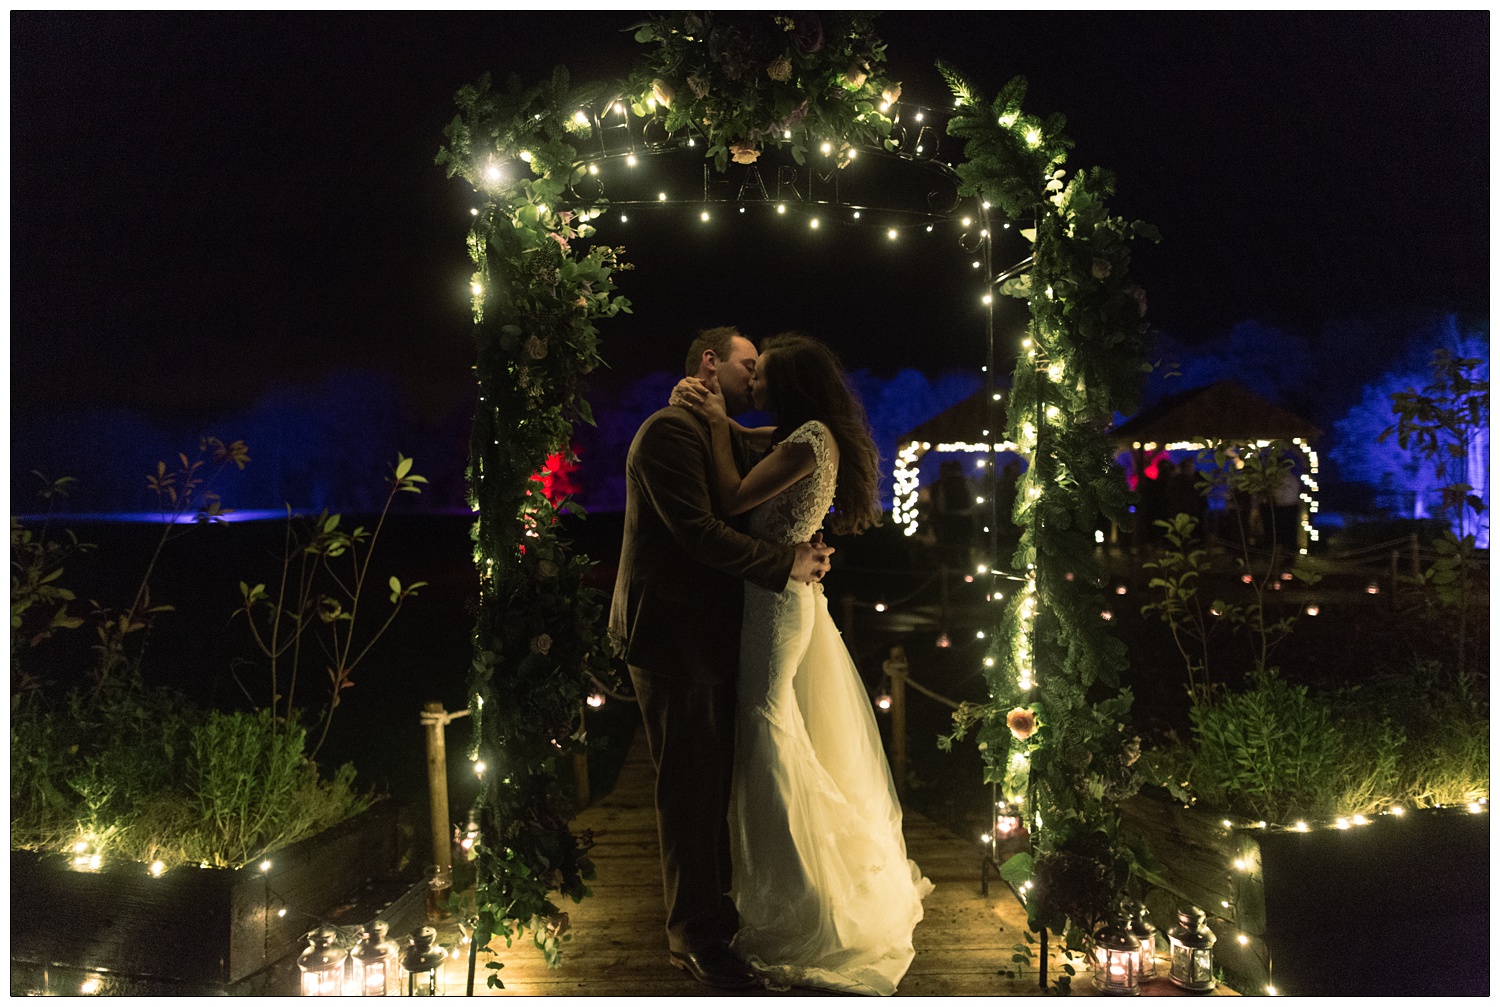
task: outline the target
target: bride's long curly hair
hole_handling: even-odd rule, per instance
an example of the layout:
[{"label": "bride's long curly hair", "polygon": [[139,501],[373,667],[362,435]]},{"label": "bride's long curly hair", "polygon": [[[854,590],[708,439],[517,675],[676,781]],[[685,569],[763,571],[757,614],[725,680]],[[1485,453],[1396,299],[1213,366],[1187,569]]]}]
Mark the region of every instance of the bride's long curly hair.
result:
[{"label": "bride's long curly hair", "polygon": [[882,512],[878,495],[879,461],[864,408],[848,384],[838,357],[830,348],[803,332],[780,333],[764,341],[757,366],[767,385],[767,405],[778,423],[772,442],[778,442],[806,421],[819,420],[829,428],[839,447],[838,481],[828,528],[838,535],[854,535],[880,523]]}]

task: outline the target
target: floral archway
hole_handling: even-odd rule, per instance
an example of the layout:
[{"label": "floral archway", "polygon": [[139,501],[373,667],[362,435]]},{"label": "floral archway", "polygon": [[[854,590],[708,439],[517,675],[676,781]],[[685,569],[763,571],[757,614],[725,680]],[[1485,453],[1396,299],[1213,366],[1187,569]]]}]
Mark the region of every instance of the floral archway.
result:
[{"label": "floral archway", "polygon": [[[650,152],[701,146],[706,165],[702,214],[715,202],[713,183],[731,162],[746,166],[735,199],[802,213],[815,228],[829,210],[857,219],[861,208],[838,197],[838,179],[875,157],[901,159],[952,175],[957,204],[921,209],[883,228],[891,241],[906,228],[953,229],[984,267],[990,336],[986,365],[997,451],[1003,438],[1028,456],[1012,519],[1025,529],[1015,555],[985,564],[995,610],[984,667],[990,701],[958,711],[955,736],[974,733],[990,781],[1023,798],[1035,838],[1033,856],[1013,857],[1006,876],[1026,888],[1031,925],[1065,934],[1074,948],[1114,906],[1129,873],[1115,804],[1139,785],[1125,725],[1132,697],[1118,685],[1125,649],[1098,620],[1102,583],[1093,556],[1095,516],[1119,516],[1127,494],[1107,433],[1112,415],[1135,408],[1150,342],[1143,293],[1130,277],[1131,240],[1156,237],[1152,228],[1108,214],[1113,179],[1101,169],[1067,172],[1062,116],[1040,118],[1024,110],[1025,81],[1015,78],[990,102],[954,69],[939,66],[954,100],[942,113],[911,104],[884,72],[885,49],[868,15],[841,13],[673,13],[637,25],[636,40],[649,48],[625,82],[575,85],[564,68],[540,85],[494,88],[487,77],[461,91],[438,163],[473,186],[471,253],[476,394],[469,479],[481,592],[469,693],[476,727],[471,757],[486,766],[477,814],[479,942],[528,930],[553,963],[561,952],[554,892],[577,900],[588,892],[590,836],[572,834],[558,759],[582,743],[580,703],[611,671],[601,595],[582,586],[590,562],[558,537],[558,517],[579,508],[541,487],[548,459],[567,452],[574,424],[592,422],[582,380],[602,362],[597,324],[631,308],[616,286],[625,250],[597,241],[597,223],[624,205],[604,196],[610,173],[631,170]],[[993,298],[1026,297],[1030,322],[1019,347],[996,347]],[[1032,253],[1023,263],[993,263],[992,218],[1027,235]],[[994,394],[996,363],[1014,351],[1017,360],[1006,410]],[[769,185],[760,169],[774,151],[791,154],[791,197],[783,167]]]}]

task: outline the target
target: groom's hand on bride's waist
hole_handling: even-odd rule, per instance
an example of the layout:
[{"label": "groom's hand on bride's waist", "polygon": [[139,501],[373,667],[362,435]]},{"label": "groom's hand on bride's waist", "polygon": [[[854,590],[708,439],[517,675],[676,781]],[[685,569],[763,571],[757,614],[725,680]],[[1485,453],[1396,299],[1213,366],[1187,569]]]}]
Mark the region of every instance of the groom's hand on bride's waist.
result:
[{"label": "groom's hand on bride's waist", "polygon": [[829,557],[836,550],[823,544],[820,533],[810,542],[796,544],[794,561],[790,575],[791,579],[807,585],[818,583],[830,567]]}]

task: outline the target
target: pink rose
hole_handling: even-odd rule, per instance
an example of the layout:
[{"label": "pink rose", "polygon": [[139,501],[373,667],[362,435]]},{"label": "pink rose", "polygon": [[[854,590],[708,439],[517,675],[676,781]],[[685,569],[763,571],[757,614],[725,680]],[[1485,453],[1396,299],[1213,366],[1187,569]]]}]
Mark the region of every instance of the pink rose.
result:
[{"label": "pink rose", "polygon": [[664,80],[659,78],[652,81],[653,96],[658,103],[665,108],[669,108],[675,95],[675,90]]},{"label": "pink rose", "polygon": [[706,97],[709,92],[709,80],[694,75],[687,78],[687,86],[696,98],[701,99]]},{"label": "pink rose", "polygon": [[548,353],[548,346],[547,342],[533,335],[528,337],[524,345],[525,350],[531,359],[538,360],[545,358]]},{"label": "pink rose", "polygon": [[902,93],[902,86],[900,81],[887,87],[882,93],[882,98],[887,104],[894,105],[899,101]]},{"label": "pink rose", "polygon": [[1109,277],[1112,272],[1112,264],[1108,259],[1100,258],[1093,258],[1091,271],[1094,278],[1099,280],[1103,280]]},{"label": "pink rose", "polygon": [[543,633],[534,638],[530,644],[531,652],[543,655],[548,655],[553,642],[549,634]]},{"label": "pink rose", "polygon": [[771,63],[766,70],[768,75],[773,81],[784,82],[790,79],[792,71],[792,63],[784,53]]},{"label": "pink rose", "polygon": [[1036,722],[1034,713],[1028,709],[1019,707],[1013,709],[1007,714],[1006,723],[1013,735],[1019,740],[1024,740],[1028,738],[1035,732]]},{"label": "pink rose", "polygon": [[846,87],[856,90],[864,86],[868,76],[868,68],[863,64],[857,62],[850,65],[842,79]]},{"label": "pink rose", "polygon": [[1140,317],[1144,318],[1147,312],[1147,298],[1145,290],[1138,286],[1132,286],[1131,292],[1136,301],[1138,309],[1138,313]]}]

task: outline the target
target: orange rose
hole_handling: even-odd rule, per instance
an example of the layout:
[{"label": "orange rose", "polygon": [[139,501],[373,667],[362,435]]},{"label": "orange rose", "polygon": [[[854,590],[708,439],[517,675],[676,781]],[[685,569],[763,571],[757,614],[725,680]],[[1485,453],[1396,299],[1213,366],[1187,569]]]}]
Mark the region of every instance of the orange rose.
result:
[{"label": "orange rose", "polygon": [[1024,740],[1030,737],[1036,730],[1036,722],[1034,713],[1028,709],[1018,707],[1009,712],[1006,719],[1007,726],[1015,737],[1019,740]]},{"label": "orange rose", "polygon": [[730,147],[733,162],[740,164],[753,164],[760,155],[760,150],[750,143],[736,143]]}]

